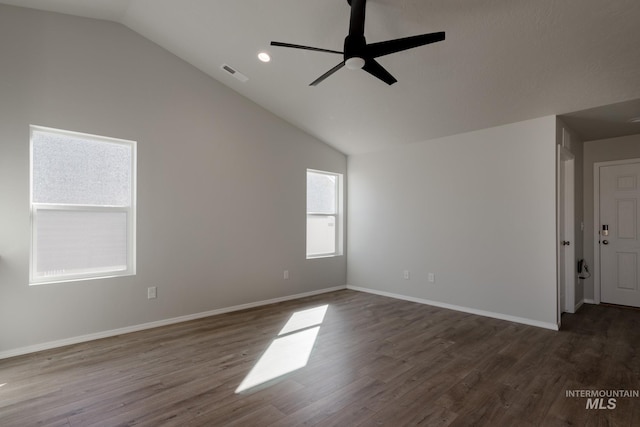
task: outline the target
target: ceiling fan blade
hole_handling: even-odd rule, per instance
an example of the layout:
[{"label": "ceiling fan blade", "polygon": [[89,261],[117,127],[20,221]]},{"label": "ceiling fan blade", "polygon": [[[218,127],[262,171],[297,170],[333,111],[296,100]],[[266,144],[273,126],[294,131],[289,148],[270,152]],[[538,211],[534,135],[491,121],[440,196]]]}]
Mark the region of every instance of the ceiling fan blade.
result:
[{"label": "ceiling fan blade", "polygon": [[274,41],[273,40],[270,44],[273,46],[277,46],[291,48],[301,49],[315,51],[330,53],[339,54],[343,55],[343,52],[325,49],[307,46],[293,44]]},{"label": "ceiling fan blade", "polygon": [[437,32],[432,33],[391,40],[369,44],[366,48],[367,56],[374,58],[429,44],[441,41],[445,39],[445,32]]},{"label": "ceiling fan blade", "polygon": [[343,61],[331,69],[315,80],[309,85],[312,86],[316,86],[330,76],[343,67],[344,67],[345,63],[344,61]]},{"label": "ceiling fan blade", "polygon": [[397,81],[385,68],[372,58],[367,58],[364,66],[362,69],[374,76],[383,81],[389,85],[396,83]]}]

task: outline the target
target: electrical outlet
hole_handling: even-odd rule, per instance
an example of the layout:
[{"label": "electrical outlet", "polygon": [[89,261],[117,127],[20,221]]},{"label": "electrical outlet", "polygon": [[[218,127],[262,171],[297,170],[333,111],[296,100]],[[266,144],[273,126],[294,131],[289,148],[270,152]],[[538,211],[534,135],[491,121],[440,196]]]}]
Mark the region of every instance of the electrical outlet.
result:
[{"label": "electrical outlet", "polygon": [[428,282],[433,283],[435,282],[435,277],[434,273],[428,273]]},{"label": "electrical outlet", "polygon": [[147,295],[148,299],[156,299],[157,297],[157,287],[153,286],[154,287],[148,287],[147,291]]},{"label": "electrical outlet", "polygon": [[284,270],[284,272],[283,276],[285,280],[288,280],[289,278],[289,270]]},{"label": "electrical outlet", "polygon": [[403,273],[403,277],[405,280],[409,280],[410,278],[410,274],[409,270],[404,270]]}]

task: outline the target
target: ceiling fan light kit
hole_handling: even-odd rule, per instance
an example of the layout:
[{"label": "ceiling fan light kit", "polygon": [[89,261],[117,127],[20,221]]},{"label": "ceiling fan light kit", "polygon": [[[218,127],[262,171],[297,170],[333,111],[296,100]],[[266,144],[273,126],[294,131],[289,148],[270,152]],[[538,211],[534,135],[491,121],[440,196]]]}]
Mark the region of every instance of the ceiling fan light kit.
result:
[{"label": "ceiling fan light kit", "polygon": [[346,67],[351,70],[362,69],[364,66],[366,62],[363,58],[357,57],[352,57],[348,59],[345,62]]},{"label": "ceiling fan light kit", "polygon": [[445,32],[437,32],[403,38],[368,44],[364,36],[364,29],[366,5],[366,0],[347,0],[351,8],[349,32],[345,39],[343,52],[301,45],[272,41],[270,45],[344,55],[343,61],[322,75],[310,84],[311,87],[317,85],[343,67],[353,70],[362,69],[391,86],[398,81],[383,67],[374,59],[379,57],[429,44],[445,40]]}]

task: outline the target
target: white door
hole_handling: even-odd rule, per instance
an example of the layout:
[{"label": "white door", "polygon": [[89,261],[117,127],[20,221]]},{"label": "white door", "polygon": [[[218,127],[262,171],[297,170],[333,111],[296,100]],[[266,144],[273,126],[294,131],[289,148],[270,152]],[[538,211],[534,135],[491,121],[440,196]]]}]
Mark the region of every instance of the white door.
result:
[{"label": "white door", "polygon": [[558,146],[558,216],[557,220],[558,226],[558,287],[559,299],[558,316],[563,312],[575,313],[575,270],[574,263],[575,259],[574,230],[574,156],[567,150]]},{"label": "white door", "polygon": [[640,162],[600,167],[600,218],[599,231],[601,302],[640,307],[639,269],[640,265],[640,245],[638,229],[640,222],[639,204],[640,200]]}]

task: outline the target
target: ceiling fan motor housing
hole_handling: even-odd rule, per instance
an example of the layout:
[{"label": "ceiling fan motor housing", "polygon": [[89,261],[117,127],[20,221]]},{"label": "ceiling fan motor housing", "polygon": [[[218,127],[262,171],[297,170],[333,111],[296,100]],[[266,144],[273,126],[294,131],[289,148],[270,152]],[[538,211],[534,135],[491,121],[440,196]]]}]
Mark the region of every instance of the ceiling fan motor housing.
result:
[{"label": "ceiling fan motor housing", "polygon": [[366,53],[366,41],[364,36],[356,35],[349,35],[345,38],[344,47],[344,62],[348,69],[360,69],[365,65]]}]

